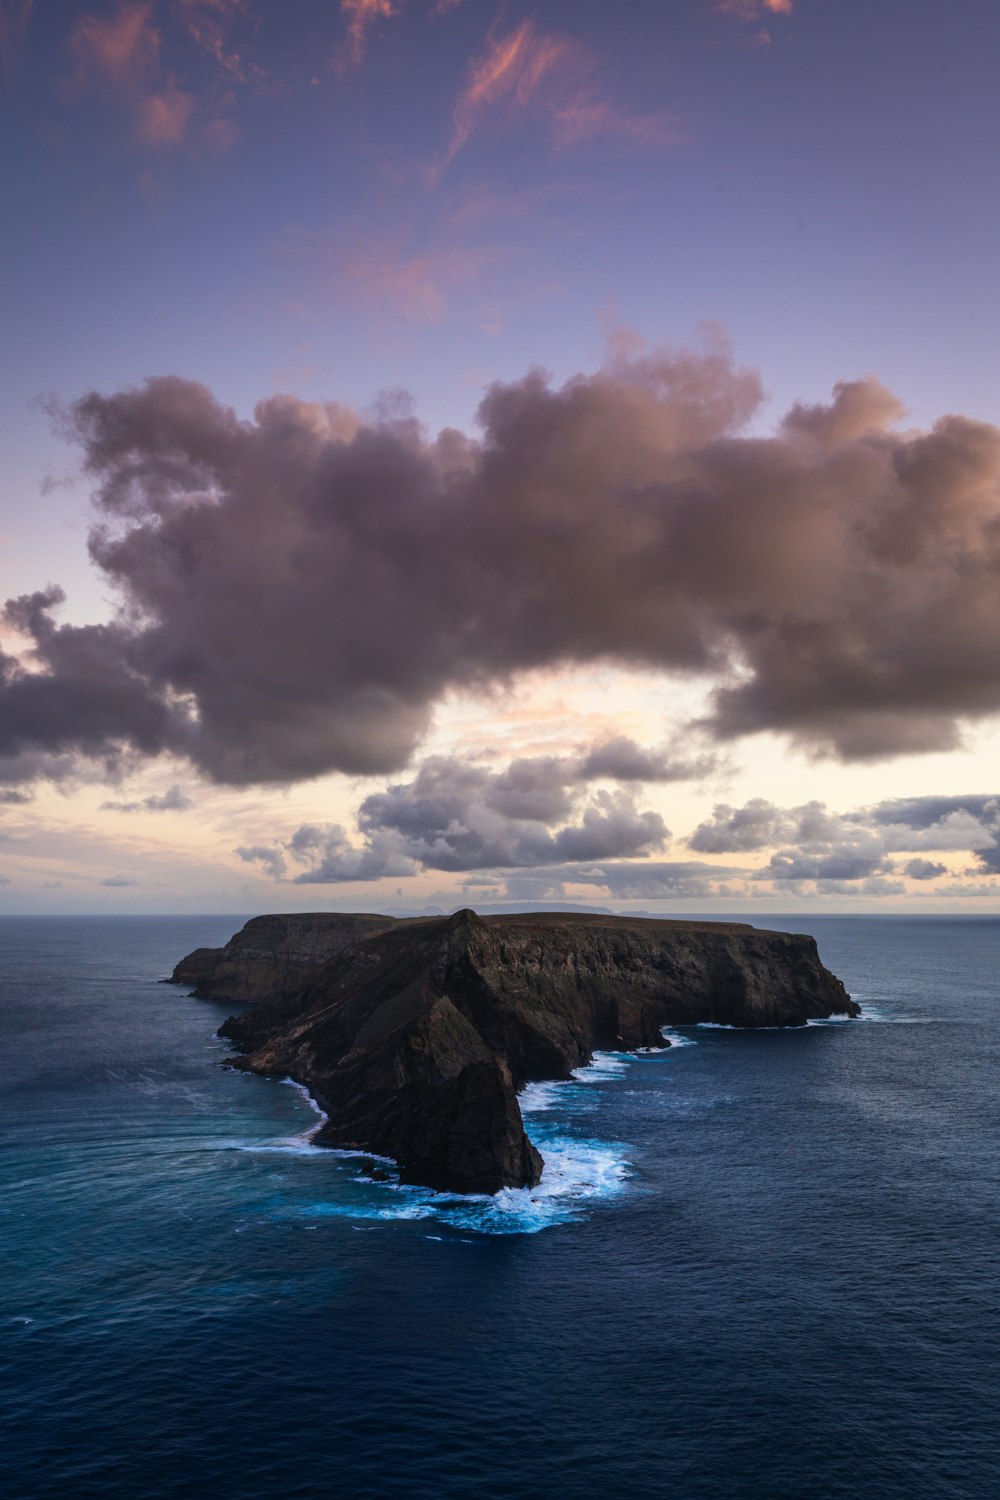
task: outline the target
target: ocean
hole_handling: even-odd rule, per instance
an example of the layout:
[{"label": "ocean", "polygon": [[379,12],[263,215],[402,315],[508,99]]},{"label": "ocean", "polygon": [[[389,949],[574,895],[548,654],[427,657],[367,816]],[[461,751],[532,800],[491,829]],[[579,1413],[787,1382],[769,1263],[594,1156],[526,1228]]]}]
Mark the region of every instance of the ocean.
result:
[{"label": "ocean", "polygon": [[310,1146],[317,1115],[301,1089],[223,1069],[227,1048],[213,1033],[229,1010],[158,982],[190,948],[224,942],[241,923],[235,917],[0,919],[0,1218],[2,1249],[0,1489],[7,1500],[299,1500],[441,1500],[836,1500],[984,1500],[1000,1493],[999,918],[802,917],[758,919],[757,925],[814,932],[823,958],[865,1008],[863,1019],[764,1032],[686,1027],[669,1050],[638,1056],[603,1055],[571,1083],[530,1087],[524,1117],[548,1164],[540,1190],[469,1201],[364,1179],[357,1159]]}]

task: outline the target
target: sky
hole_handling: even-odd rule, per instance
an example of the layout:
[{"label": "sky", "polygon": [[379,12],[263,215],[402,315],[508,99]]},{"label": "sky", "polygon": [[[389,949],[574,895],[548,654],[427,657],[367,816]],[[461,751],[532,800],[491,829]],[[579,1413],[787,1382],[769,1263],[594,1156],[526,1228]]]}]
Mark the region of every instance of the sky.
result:
[{"label": "sky", "polygon": [[1000,301],[997,297],[1000,11],[987,0],[673,0],[0,0],[2,315],[0,528],[0,914],[581,907],[650,913],[995,912],[1000,891]]}]

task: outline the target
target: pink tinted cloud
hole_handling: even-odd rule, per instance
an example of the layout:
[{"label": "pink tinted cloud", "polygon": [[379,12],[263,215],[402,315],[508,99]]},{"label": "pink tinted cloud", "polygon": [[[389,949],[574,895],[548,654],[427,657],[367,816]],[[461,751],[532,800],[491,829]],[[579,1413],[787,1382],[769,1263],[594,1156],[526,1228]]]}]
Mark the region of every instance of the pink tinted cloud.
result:
[{"label": "pink tinted cloud", "polygon": [[446,153],[431,175],[437,181],[490,113],[502,109],[514,120],[534,112],[548,118],[559,146],[569,146],[600,135],[614,135],[647,145],[667,143],[674,135],[669,117],[662,114],[630,115],[596,93],[593,81],[595,59],[574,39],[540,32],[530,18],[503,36],[491,35],[486,53],[471,64],[468,80],[454,108],[451,138]]},{"label": "pink tinted cloud", "polygon": [[340,0],[341,14],[344,20],[349,38],[348,55],[349,61],[356,66],[363,58],[370,30],[378,21],[391,18],[399,12],[398,0]]},{"label": "pink tinted cloud", "polygon": [[74,70],[64,89],[67,99],[75,100],[85,93],[113,100],[130,115],[134,137],[146,146],[173,147],[188,143],[216,154],[229,148],[239,136],[238,128],[228,116],[236,97],[231,86],[220,101],[217,89],[187,83],[192,59],[192,45],[212,58],[233,86],[259,81],[262,71],[231,44],[230,30],[237,20],[251,16],[254,0],[166,0],[158,9],[152,0],[119,0],[111,15],[86,14],[76,21],[67,44]]},{"label": "pink tinted cloud", "polygon": [[74,85],[78,91],[103,79],[121,87],[141,87],[157,67],[162,39],[152,20],[152,0],[120,0],[116,11],[108,20],[95,15],[84,16],[76,22],[70,37],[70,51],[77,69]]},{"label": "pink tinted cloud", "polygon": [[195,104],[193,97],[172,84],[162,93],[148,95],[140,101],[137,119],[137,131],[140,139],[148,144],[159,145],[173,145],[184,141]]},{"label": "pink tinted cloud", "polygon": [[342,260],[341,269],[371,302],[388,307],[408,321],[423,325],[438,323],[447,314],[449,296],[459,287],[475,280],[488,262],[495,259],[497,252],[479,248],[461,248],[450,250],[431,250],[408,259],[391,247],[372,242],[358,243]]},{"label": "pink tinted cloud", "polygon": [[794,8],[794,0],[720,0],[715,7],[719,14],[748,22],[753,22],[771,15],[780,16],[791,16]]},{"label": "pink tinted cloud", "polygon": [[219,66],[239,82],[244,83],[261,80],[262,72],[258,65],[233,44],[230,33],[233,26],[237,21],[249,15],[252,9],[252,0],[176,0],[177,13],[191,39],[211,55]]},{"label": "pink tinted cloud", "polygon": [[0,0],[0,70],[5,78],[10,78],[14,73],[16,61],[30,21],[33,8],[33,0]]}]

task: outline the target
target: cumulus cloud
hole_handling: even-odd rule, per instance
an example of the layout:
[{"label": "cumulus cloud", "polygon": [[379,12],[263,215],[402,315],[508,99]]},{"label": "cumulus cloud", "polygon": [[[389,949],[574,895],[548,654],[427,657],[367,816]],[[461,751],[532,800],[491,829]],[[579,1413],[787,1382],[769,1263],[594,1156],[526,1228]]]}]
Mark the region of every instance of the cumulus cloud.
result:
[{"label": "cumulus cloud", "polygon": [[690,847],[704,853],[743,852],[765,848],[779,841],[813,842],[831,838],[838,830],[838,820],[828,815],[824,804],[814,801],[792,810],[780,809],[765,799],[756,798],[749,801],[741,808],[734,808],[726,804],[716,804],[711,819],[698,826],[688,841]]},{"label": "cumulus cloud", "polygon": [[55,587],[10,602],[6,622],[33,643],[30,655],[0,660],[0,755],[173,751],[221,783],[286,782],[327,773],[387,774],[404,768],[427,731],[434,706],[451,690],[477,690],[535,668],[614,661],[667,673],[715,674],[717,685],[702,730],[720,741],[771,729],[816,752],[863,760],[955,746],[964,722],[1000,711],[1000,430],[953,415],[926,432],[893,432],[897,405],[872,378],[840,386],[827,407],[796,406],[773,437],[740,435],[761,401],[761,382],[716,341],[701,352],[617,354],[601,371],[554,388],[540,372],[489,389],[480,408],[481,435],[425,434],[414,419],[391,410],[366,421],[344,408],[272,396],[244,421],[196,383],[168,376],[113,395],[88,394],[69,413],[102,514],[91,540],[91,555],[123,606],[104,626],[59,626],[52,617],[63,596]]},{"label": "cumulus cloud", "polygon": [[947,866],[942,863],[919,858],[915,858],[908,861],[904,867],[904,872],[909,878],[920,881],[932,880],[947,873]]},{"label": "cumulus cloud", "polygon": [[268,875],[277,880],[283,877],[287,869],[287,861],[280,847],[272,845],[255,845],[251,846],[240,846],[234,852],[243,862],[259,864]]},{"label": "cumulus cloud", "polygon": [[582,865],[589,862],[643,857],[662,849],[670,834],[658,812],[638,809],[633,796],[622,788],[589,790],[582,769],[587,757],[521,757],[497,772],[444,755],[425,759],[412,781],[396,783],[362,800],[356,825],[362,842],[354,843],[340,824],[302,825],[289,840],[239,848],[235,853],[280,879],[290,863],[304,867],[293,877],[298,884],[367,880],[434,870],[458,873]]},{"label": "cumulus cloud", "polygon": [[925,882],[948,874],[948,865],[925,857],[915,851],[959,851],[973,857],[977,869],[1000,874],[1000,797],[978,795],[887,799],[872,806],[841,814],[828,811],[823,803],[813,802],[795,808],[781,808],[763,799],[753,799],[740,808],[717,804],[712,817],[698,826],[687,841],[691,849],[716,854],[774,849],[768,863],[756,870],[753,878],[789,887],[814,881],[817,890],[830,891],[830,883],[865,882],[865,891],[874,891],[870,881],[887,878],[895,873],[893,854],[910,854],[901,871],[912,880]]}]

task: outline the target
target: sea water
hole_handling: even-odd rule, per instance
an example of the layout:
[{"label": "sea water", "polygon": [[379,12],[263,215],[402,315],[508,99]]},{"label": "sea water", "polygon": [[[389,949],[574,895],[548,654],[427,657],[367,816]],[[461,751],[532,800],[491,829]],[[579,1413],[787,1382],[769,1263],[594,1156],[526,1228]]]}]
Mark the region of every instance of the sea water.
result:
[{"label": "sea water", "polygon": [[669,1032],[667,1050],[601,1056],[567,1083],[530,1085],[521,1100],[527,1127],[547,1161],[540,1188],[473,1200],[369,1180],[358,1158],[312,1146],[316,1109],[298,1088],[224,1069],[227,1046],[213,1034],[228,1010],[157,982],[192,947],[225,941],[239,918],[0,920],[0,1156],[2,1493],[10,1500],[154,1500],[426,1497],[732,1500],[956,1500],[1000,1494],[998,1245],[1000,920],[797,917],[758,924],[815,932],[823,958],[864,1006],[864,1019],[758,1033],[700,1026]]}]

